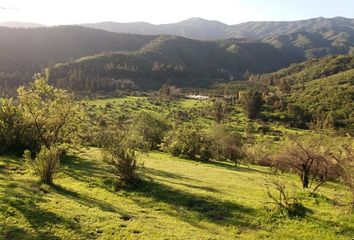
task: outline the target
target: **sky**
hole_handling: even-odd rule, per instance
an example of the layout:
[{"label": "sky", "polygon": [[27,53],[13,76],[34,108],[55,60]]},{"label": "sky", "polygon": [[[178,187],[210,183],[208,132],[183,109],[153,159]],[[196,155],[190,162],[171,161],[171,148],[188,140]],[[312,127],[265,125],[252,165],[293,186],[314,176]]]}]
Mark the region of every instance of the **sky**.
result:
[{"label": "sky", "polygon": [[133,22],[142,21],[155,24],[172,23],[187,19],[193,17],[199,17],[211,20],[217,20],[229,24],[235,24],[248,21],[287,21],[314,18],[317,17],[330,17],[341,16],[350,18],[354,18],[354,0],[123,0],[42,0],[0,0],[0,22],[11,21],[31,22],[40,23],[48,25],[55,25],[85,23],[89,23],[105,21],[126,22]]}]

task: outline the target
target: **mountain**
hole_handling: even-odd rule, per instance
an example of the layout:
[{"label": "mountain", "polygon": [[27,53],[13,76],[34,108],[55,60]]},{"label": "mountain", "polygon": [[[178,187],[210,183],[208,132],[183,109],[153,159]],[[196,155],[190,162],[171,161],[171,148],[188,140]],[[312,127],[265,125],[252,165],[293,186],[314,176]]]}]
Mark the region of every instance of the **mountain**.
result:
[{"label": "mountain", "polygon": [[45,27],[45,25],[36,23],[24,22],[10,21],[12,22],[0,22],[0,27],[4,27],[17,28],[34,28]]},{"label": "mountain", "polygon": [[193,18],[176,23],[172,24],[164,24],[156,25],[148,23],[142,22],[130,23],[126,23],[106,22],[96,23],[80,24],[83,26],[92,28],[101,29],[113,32],[126,33],[130,33],[148,35],[174,35],[189,38],[203,40],[209,40],[224,39],[226,35],[226,31],[227,25],[223,23],[216,21],[211,21],[200,18]]},{"label": "mountain", "polygon": [[45,65],[49,63],[56,63],[72,59],[95,54],[107,51],[132,51],[140,48],[156,37],[148,36],[125,34],[120,34],[99,30],[75,26],[58,26],[60,27],[42,28],[31,28],[27,29],[19,28],[0,28],[0,72],[14,71],[23,69],[27,70],[31,70],[34,66]]},{"label": "mountain", "polygon": [[156,25],[142,22],[130,23],[103,22],[99,23],[83,24],[81,25],[93,28],[102,29],[114,32],[120,32],[152,35],[161,34],[168,34],[197,39],[202,40],[212,40],[234,38],[241,38],[262,39],[299,32],[318,32],[323,34],[327,32],[344,32],[353,33],[354,29],[354,19],[350,19],[341,17],[331,18],[326,18],[320,17],[306,20],[294,21],[262,21],[248,22],[232,25],[228,25],[217,21],[213,21],[200,18],[191,18],[177,23]]},{"label": "mountain", "polygon": [[354,50],[354,19],[339,17],[329,19],[321,17],[307,20],[295,21],[275,21],[249,22],[233,25],[229,25],[216,21],[211,21],[199,18],[192,18],[178,23],[170,24],[155,25],[146,23],[120,23],[108,22],[92,24],[84,24],[84,26],[106,30],[114,32],[122,32],[144,34],[148,35],[155,34],[168,34],[201,40],[214,40],[234,38],[245,38],[262,40],[266,42],[270,43],[279,48],[283,48],[296,54],[302,58],[321,57],[330,54],[346,54]]},{"label": "mountain", "polygon": [[97,92],[113,92],[118,90],[122,80],[129,80],[141,89],[155,89],[166,83],[178,86],[202,86],[221,81],[228,81],[235,78],[241,78],[247,70],[255,72],[268,72],[288,65],[295,61],[292,57],[271,45],[260,41],[252,41],[241,39],[234,39],[215,41],[201,41],[168,35],[164,35],[157,38],[138,51],[130,52],[105,54],[83,58],[75,61],[63,64],[58,64],[50,69],[50,82],[58,86],[76,91]]},{"label": "mountain", "polygon": [[40,28],[10,28],[0,27],[0,92],[13,95],[15,88],[31,81],[34,73],[39,72],[46,66],[90,55],[98,54],[103,52],[128,51],[133,51],[139,49],[157,37],[128,34],[119,34],[106,31],[75,26],[58,26],[60,27]]}]

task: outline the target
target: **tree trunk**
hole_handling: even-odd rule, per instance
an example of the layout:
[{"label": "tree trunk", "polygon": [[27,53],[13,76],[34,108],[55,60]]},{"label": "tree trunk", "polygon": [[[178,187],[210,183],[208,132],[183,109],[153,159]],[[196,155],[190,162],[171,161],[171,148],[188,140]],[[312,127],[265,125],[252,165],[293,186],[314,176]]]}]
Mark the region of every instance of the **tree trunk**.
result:
[{"label": "tree trunk", "polygon": [[304,172],[302,175],[302,180],[303,188],[306,188],[306,190],[309,186],[309,178],[308,174]]}]

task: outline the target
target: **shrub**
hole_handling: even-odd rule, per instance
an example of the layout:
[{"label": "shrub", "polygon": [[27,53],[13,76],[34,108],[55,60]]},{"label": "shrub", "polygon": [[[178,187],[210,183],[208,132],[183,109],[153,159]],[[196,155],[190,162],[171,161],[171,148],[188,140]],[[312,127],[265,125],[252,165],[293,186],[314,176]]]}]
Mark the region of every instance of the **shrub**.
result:
[{"label": "shrub", "polygon": [[26,149],[31,148],[29,149],[34,149],[33,144],[34,146],[34,141],[30,138],[30,134],[26,126],[23,121],[21,112],[19,111],[18,107],[14,105],[12,99],[1,99],[0,102],[0,153],[11,152],[22,152]]},{"label": "shrub", "polygon": [[206,134],[202,132],[201,128],[197,124],[186,123],[181,125],[170,131],[164,139],[161,145],[161,150],[168,152],[175,156],[182,156],[192,160],[199,159],[204,161],[209,160],[210,152],[210,142]]},{"label": "shrub", "polygon": [[49,149],[44,146],[42,146],[39,152],[36,157],[32,160],[31,153],[28,149],[24,153],[24,157],[28,162],[30,166],[35,173],[40,178],[40,182],[47,184],[52,184],[54,175],[58,172],[60,163],[60,150],[56,147],[53,146]]},{"label": "shrub", "polygon": [[116,182],[116,189],[122,188],[126,188],[130,186],[134,185],[139,178],[139,167],[137,163],[137,156],[135,151],[128,146],[124,134],[120,132],[110,131],[112,132],[106,132],[105,138],[102,143],[103,149],[102,148],[104,162],[107,164],[117,181]]},{"label": "shrub", "polygon": [[166,123],[155,115],[147,112],[141,112],[133,118],[133,122],[130,128],[129,135],[132,141],[136,142],[136,138],[143,138],[138,142],[141,143],[137,146],[141,149],[153,150],[157,150],[159,145],[161,144],[163,138],[167,131],[169,127]]},{"label": "shrub", "polygon": [[209,135],[209,139],[211,144],[211,156],[213,159],[222,161],[229,160],[233,161],[236,165],[243,156],[244,158],[243,140],[242,136],[237,132],[230,128],[229,126],[217,124],[214,124]]},{"label": "shrub", "polygon": [[301,198],[297,197],[297,195],[296,191],[293,191],[293,193],[288,192],[284,183],[277,180],[274,180],[267,184],[267,195],[271,201],[270,203],[274,204],[277,211],[278,211],[283,215],[285,215],[291,217],[305,217],[308,211],[308,209],[304,207],[301,201]]}]

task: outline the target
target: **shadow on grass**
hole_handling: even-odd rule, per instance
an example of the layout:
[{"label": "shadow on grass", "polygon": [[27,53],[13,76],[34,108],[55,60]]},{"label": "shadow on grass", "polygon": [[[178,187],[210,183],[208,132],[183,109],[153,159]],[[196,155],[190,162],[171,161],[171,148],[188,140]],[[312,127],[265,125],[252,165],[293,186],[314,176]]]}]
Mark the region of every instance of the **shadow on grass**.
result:
[{"label": "shadow on grass", "polygon": [[9,224],[1,223],[0,226],[0,239],[6,240],[25,239],[48,240],[47,239],[56,240],[63,239],[59,237],[52,235],[48,233],[37,232],[35,233],[27,231],[25,229],[15,226]]},{"label": "shadow on grass", "polygon": [[7,224],[4,221],[1,231],[4,239],[21,239],[28,238],[28,236],[33,236],[33,239],[62,239],[59,237],[52,234],[53,228],[59,227],[74,232],[81,234],[80,227],[75,221],[65,218],[45,209],[38,205],[47,201],[43,196],[36,182],[20,182],[18,181],[11,183],[4,189],[4,195],[0,199],[0,206],[1,214],[7,219],[15,216],[19,214],[23,216],[28,224],[30,229],[32,229],[30,233],[25,230],[15,226]]},{"label": "shadow on grass", "polygon": [[241,227],[252,229],[257,228],[250,220],[255,213],[255,210],[233,202],[220,200],[209,196],[202,196],[174,189],[166,185],[156,182],[142,179],[134,191],[138,194],[152,199],[151,206],[147,206],[145,202],[142,207],[154,207],[158,201],[169,205],[169,209],[166,210],[166,213],[182,220],[193,224],[197,223],[201,220],[203,220],[220,225],[228,225],[232,224]]},{"label": "shadow on grass", "polygon": [[88,183],[90,187],[96,187],[105,188],[110,191],[111,189],[104,183],[110,180],[110,176],[106,169],[102,166],[101,166],[93,160],[84,159],[74,156],[66,156],[61,162],[62,166],[60,172],[78,181]]},{"label": "shadow on grass", "polygon": [[199,182],[199,180],[194,179],[184,176],[180,174],[173,173],[164,171],[151,168],[145,167],[143,169],[144,173],[145,173],[156,176],[168,178],[182,180],[188,180],[195,181]]},{"label": "shadow on grass", "polygon": [[308,217],[307,220],[320,226],[324,229],[334,229],[332,230],[337,232],[335,233],[339,236],[343,236],[348,238],[349,239],[353,239],[354,233],[354,225],[352,220],[350,220],[354,218],[352,216],[348,216],[348,221],[344,222],[341,222],[329,220],[325,220],[314,217],[310,216],[312,217]]},{"label": "shadow on grass", "polygon": [[215,193],[220,192],[220,191],[214,188],[205,186],[201,186],[190,184],[178,182],[168,180],[164,179],[162,179],[158,181],[161,181],[177,185],[181,185],[186,187],[195,189],[199,190],[203,190],[208,192],[212,192]]},{"label": "shadow on grass", "polygon": [[98,208],[103,211],[116,213],[118,212],[116,208],[112,205],[104,201],[85,196],[74,191],[67,189],[64,188],[58,185],[54,185],[50,188],[52,189],[57,193],[75,201],[85,206],[92,208]]},{"label": "shadow on grass", "polygon": [[236,166],[230,162],[226,162],[211,160],[212,161],[202,162],[200,163],[205,164],[219,167],[226,168],[226,169],[241,172],[251,172],[263,174],[269,174],[269,172],[257,169],[240,166]]}]

